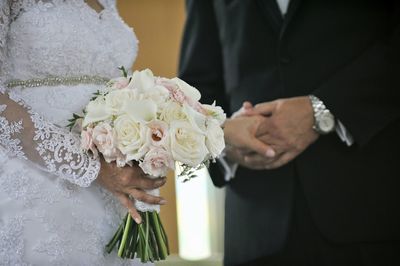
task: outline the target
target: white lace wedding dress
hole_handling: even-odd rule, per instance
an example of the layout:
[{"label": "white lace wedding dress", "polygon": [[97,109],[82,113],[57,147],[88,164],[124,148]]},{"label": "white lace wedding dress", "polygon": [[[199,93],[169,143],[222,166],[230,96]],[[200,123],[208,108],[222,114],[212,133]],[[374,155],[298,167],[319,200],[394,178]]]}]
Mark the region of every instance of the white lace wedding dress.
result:
[{"label": "white lace wedding dress", "polygon": [[105,9],[99,14],[82,0],[0,0],[0,130],[0,265],[143,265],[136,261],[125,261],[118,259],[116,253],[105,254],[104,247],[117,228],[125,211],[112,196],[93,183],[99,171],[99,162],[81,152],[78,139],[65,128],[67,121],[74,112],[79,113],[106,78],[120,76],[117,66],[131,67],[137,53],[137,40],[132,30],[122,21],[117,12],[115,0],[98,0]]}]

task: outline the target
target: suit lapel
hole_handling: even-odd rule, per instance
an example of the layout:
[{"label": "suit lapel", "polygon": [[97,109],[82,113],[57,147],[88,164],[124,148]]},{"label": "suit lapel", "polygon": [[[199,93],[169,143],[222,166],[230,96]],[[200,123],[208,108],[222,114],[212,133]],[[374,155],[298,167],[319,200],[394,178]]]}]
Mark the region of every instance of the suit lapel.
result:
[{"label": "suit lapel", "polygon": [[[288,8],[284,18],[282,26],[280,29],[280,39],[282,38],[288,26],[292,19],[300,4],[301,0],[290,0]],[[275,1],[277,0],[273,0]]]},{"label": "suit lapel", "polygon": [[260,10],[264,15],[264,16],[268,22],[277,33],[280,33],[283,22],[283,18],[279,8],[277,4],[276,0],[256,0],[257,5],[259,6]]}]

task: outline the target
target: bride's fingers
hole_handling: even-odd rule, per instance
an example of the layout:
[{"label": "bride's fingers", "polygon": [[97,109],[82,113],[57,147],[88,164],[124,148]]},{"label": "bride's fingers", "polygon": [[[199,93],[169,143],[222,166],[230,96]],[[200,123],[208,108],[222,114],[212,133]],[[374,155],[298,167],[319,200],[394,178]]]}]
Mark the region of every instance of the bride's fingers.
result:
[{"label": "bride's fingers", "polygon": [[122,205],[126,208],[127,208],[130,214],[136,223],[139,224],[142,222],[141,216],[140,215],[136,209],[136,208],[133,201],[130,199],[128,195],[121,193],[117,193],[116,196]]},{"label": "bride's fingers", "polygon": [[129,191],[129,195],[135,199],[149,204],[155,204],[162,205],[166,204],[166,200],[165,199],[161,197],[155,196],[148,194],[144,191],[136,189],[132,189],[130,190]]},{"label": "bride's fingers", "polygon": [[129,187],[144,189],[149,189],[147,190],[159,188],[164,185],[166,181],[166,177],[160,178],[153,179],[141,173],[139,175],[137,171],[142,171],[141,169],[133,168],[132,171],[130,181],[127,185]]}]

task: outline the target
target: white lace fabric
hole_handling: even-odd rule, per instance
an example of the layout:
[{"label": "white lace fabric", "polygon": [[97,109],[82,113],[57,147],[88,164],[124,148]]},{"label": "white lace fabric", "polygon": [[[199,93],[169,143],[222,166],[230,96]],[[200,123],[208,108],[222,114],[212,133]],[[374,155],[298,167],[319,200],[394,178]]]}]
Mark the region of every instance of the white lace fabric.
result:
[{"label": "white lace fabric", "polygon": [[0,145],[6,150],[9,156],[17,156],[32,161],[42,169],[54,174],[82,187],[86,187],[90,185],[92,181],[96,179],[100,168],[100,162],[89,155],[81,152],[79,138],[66,130],[55,125],[45,120],[39,115],[31,110],[18,98],[11,99],[3,93],[0,97],[1,106],[0,104]]}]

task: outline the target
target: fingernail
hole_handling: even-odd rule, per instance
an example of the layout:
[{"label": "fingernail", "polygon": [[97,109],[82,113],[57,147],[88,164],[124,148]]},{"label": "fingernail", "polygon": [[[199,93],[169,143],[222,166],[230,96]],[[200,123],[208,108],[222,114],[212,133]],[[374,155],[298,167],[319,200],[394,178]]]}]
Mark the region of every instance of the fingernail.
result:
[{"label": "fingernail", "polygon": [[266,156],[270,158],[271,158],[275,156],[275,151],[271,149],[268,149],[266,153]]},{"label": "fingernail", "polygon": [[165,184],[166,180],[164,179],[160,179],[162,180],[158,180],[156,183],[157,186],[161,186]]},{"label": "fingernail", "polygon": [[162,200],[160,200],[159,203],[160,205],[164,205],[168,202],[164,199]]},{"label": "fingernail", "polygon": [[134,219],[137,224],[141,224],[141,219],[137,217],[134,218]]}]

